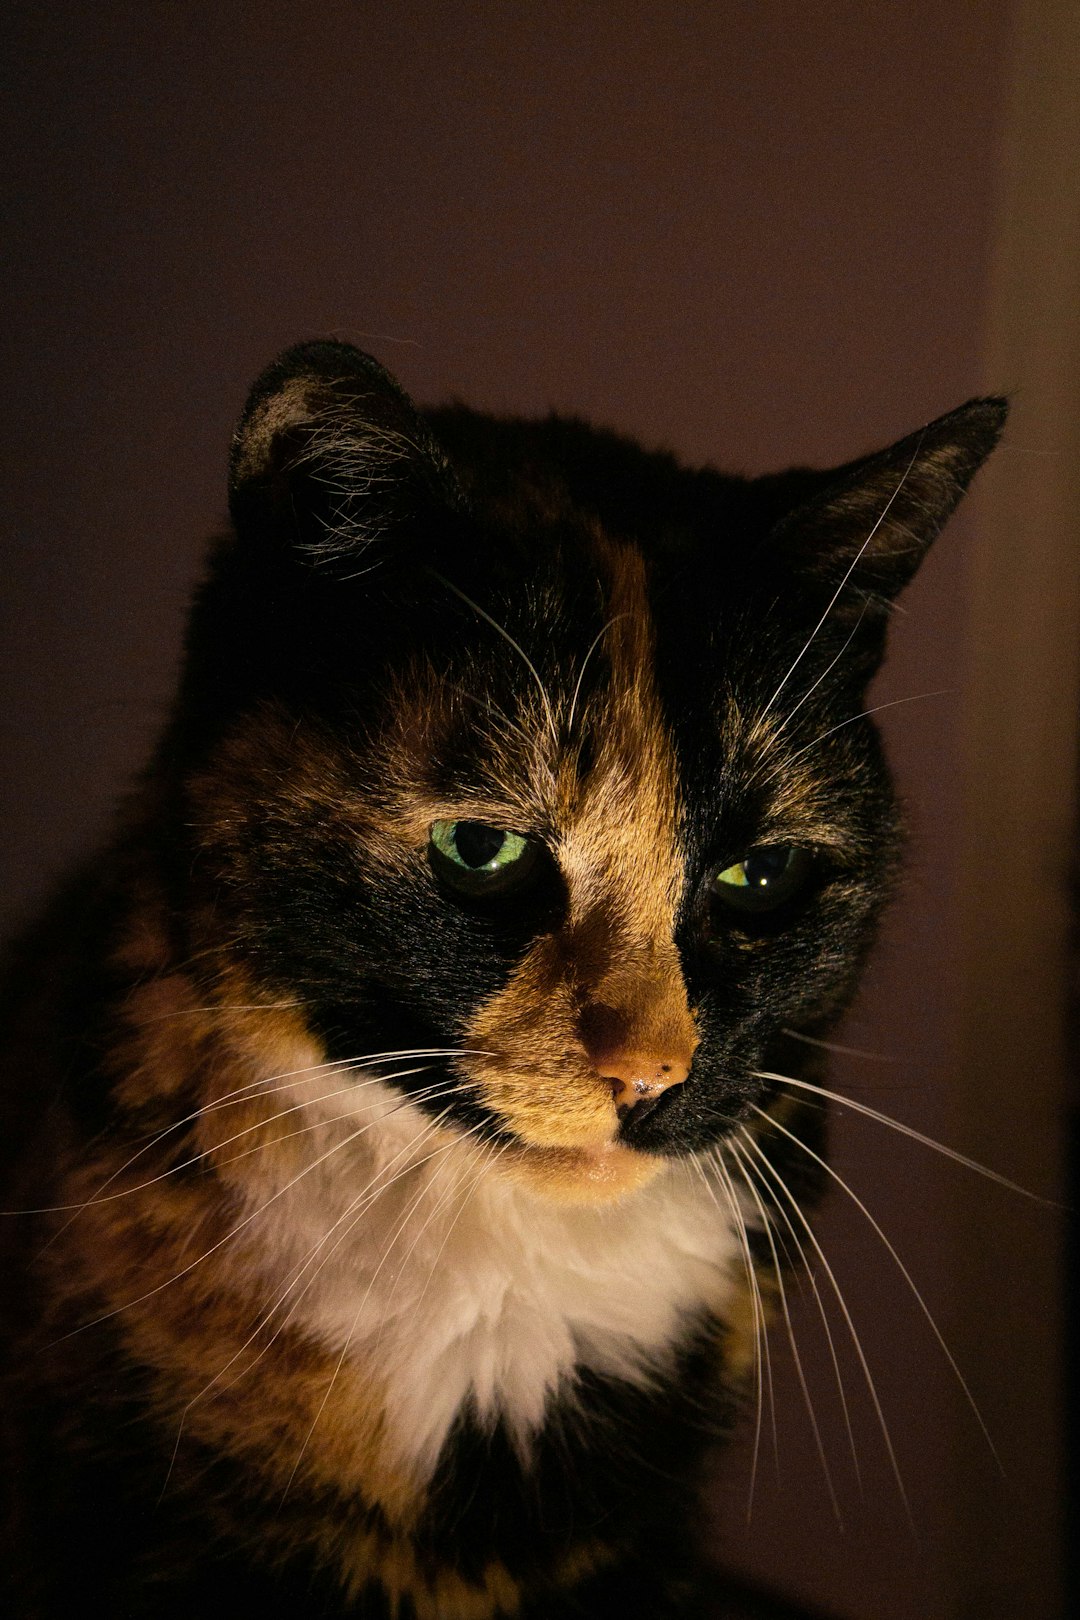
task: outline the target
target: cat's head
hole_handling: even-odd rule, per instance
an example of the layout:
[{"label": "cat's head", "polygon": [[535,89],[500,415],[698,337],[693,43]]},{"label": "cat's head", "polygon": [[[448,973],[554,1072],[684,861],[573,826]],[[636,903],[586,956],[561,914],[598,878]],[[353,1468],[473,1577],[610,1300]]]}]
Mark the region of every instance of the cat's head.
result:
[{"label": "cat's head", "polygon": [[1002,430],[1004,402],[977,399],[880,453],[832,471],[743,480],[695,470],[572,420],[500,421],[459,409],[420,415],[379,365],[345,345],[317,342],[288,351],[258,382],[236,433],[232,464],[233,535],[221,546],[196,607],[173,750],[179,760],[180,898],[196,949],[247,996],[289,999],[332,1060],[399,1051],[458,1052],[433,1061],[448,1081],[424,1107],[507,1148],[501,1162],[560,1198],[612,1197],[650,1177],[662,1160],[715,1142],[761,1094],[769,1050],[785,1027],[820,1033],[847,1003],[896,862],[898,818],[864,692],[882,654],[888,611]]}]

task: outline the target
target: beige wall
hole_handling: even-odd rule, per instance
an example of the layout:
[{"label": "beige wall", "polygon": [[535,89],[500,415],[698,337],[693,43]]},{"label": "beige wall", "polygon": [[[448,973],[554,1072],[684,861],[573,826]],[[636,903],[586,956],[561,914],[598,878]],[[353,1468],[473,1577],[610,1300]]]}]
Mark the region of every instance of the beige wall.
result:
[{"label": "beige wall", "polygon": [[[15,8],[12,352],[1,454],[8,498],[0,652],[6,663],[4,791],[11,797],[0,894],[11,918],[25,912],[64,863],[99,836],[117,790],[141,761],[170,689],[185,601],[204,536],[220,521],[227,433],[248,381],[277,347],[304,334],[335,333],[373,349],[422,400],[455,395],[497,409],[578,411],[741,471],[842,458],[892,438],[1007,375],[985,376],[1001,135],[1010,62],[1008,0],[701,3],[406,4],[23,4]],[[780,1480],[768,1455],[747,1531],[745,1457],[725,1465],[723,1547],[730,1560],[855,1620],[930,1620],[964,1613],[974,1523],[996,1538],[1030,1614],[1051,1559],[1039,1514],[996,1486],[993,1524],[981,1517],[994,1466],[905,1282],[857,1209],[839,1198],[826,1216],[824,1244],[844,1276],[919,1528],[913,1542],[856,1363],[844,1353],[866,1490],[860,1498],[812,1313],[801,1324],[846,1531],[840,1535],[789,1374],[780,1404]],[[848,1039],[894,1060],[845,1059],[835,1072],[857,1097],[966,1146],[954,1106],[956,879],[971,857],[963,821],[964,608],[976,530],[958,521],[905,601],[879,701],[949,690],[891,710],[886,725],[915,826],[911,875]],[[952,1216],[956,1167],[850,1118],[838,1126],[837,1163],[887,1230],[945,1329],[954,1328],[979,1402],[1001,1408],[1008,1370],[980,1354],[979,1312],[994,1309],[985,1260],[970,1288],[972,1220],[985,1256],[1007,1228],[1014,1263],[1046,1241],[1045,1217],[995,1188],[980,1188],[965,1227]],[[1032,1481],[1024,1437],[1045,1428],[1044,1408],[1007,1428],[1005,1469]],[[1047,1171],[992,1130],[978,1150],[1002,1170]],[[1009,453],[1039,454],[1036,432],[1019,426]]]}]

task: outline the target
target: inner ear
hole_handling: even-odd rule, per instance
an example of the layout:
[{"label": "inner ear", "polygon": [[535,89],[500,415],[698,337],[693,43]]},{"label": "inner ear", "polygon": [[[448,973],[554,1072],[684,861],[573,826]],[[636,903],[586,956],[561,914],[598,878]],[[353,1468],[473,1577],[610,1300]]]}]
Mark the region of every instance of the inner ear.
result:
[{"label": "inner ear", "polygon": [[816,492],[791,510],[773,530],[768,548],[787,574],[794,573],[826,601],[836,595],[829,612],[836,623],[882,612],[913,576],[931,544],[948,519],[974,475],[999,439],[1007,414],[1007,402],[1000,398],[976,398],[882,451],[824,474]]},{"label": "inner ear", "polygon": [[256,381],[234,435],[230,464],[229,509],[240,540],[262,545],[274,540],[293,547],[305,560],[324,564],[346,559],[351,565],[368,546],[418,524],[435,509],[457,507],[461,498],[444,457],[406,394],[376,360],[347,344],[320,340],[298,345],[284,352]]}]

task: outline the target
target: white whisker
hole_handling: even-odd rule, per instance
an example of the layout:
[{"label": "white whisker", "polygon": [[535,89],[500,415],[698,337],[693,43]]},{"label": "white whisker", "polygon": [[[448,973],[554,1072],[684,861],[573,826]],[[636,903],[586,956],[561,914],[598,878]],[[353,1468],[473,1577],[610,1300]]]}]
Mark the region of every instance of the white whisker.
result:
[{"label": "white whisker", "polygon": [[[82,1204],[57,1207],[78,1212],[133,1195],[186,1170],[204,1164],[213,1157],[216,1165],[234,1163],[245,1157],[329,1124],[356,1117],[356,1110],[320,1119],[298,1130],[274,1137],[252,1148],[223,1160],[215,1160],[221,1150],[244,1137],[268,1128],[289,1115],[344,1095],[352,1094],[382,1079],[394,1080],[425,1071],[423,1066],[374,1079],[357,1087],[345,1086],[278,1111],[205,1148],[145,1181],[111,1194],[96,1194]],[[456,1082],[451,1087],[442,1082],[409,1095],[412,1100],[418,1101],[442,1085],[442,1092],[458,1088]],[[377,1100],[368,1105],[369,1110],[380,1106]]]},{"label": "white whisker", "polygon": [[[352,1324],[346,1337],[324,1396],[302,1444],[280,1500],[285,1500],[312,1437],[324,1411],[352,1343],[356,1328],[373,1289],[399,1237],[428,1190],[426,1182],[422,1184],[416,1195],[403,1214],[394,1230],[372,1275],[354,1316]],[[482,1127],[476,1126],[462,1137],[471,1135]]]},{"label": "white whisker", "polygon": [[807,1144],[756,1104],[751,1105],[771,1127],[789,1138],[830,1176],[852,1200],[885,1246],[903,1276],[938,1342],[965,1396],[1000,1471],[1004,1476],[1004,1469],[989,1431],[967,1383],[932,1314],[908,1269],[882,1228],[856,1193],[831,1166]]},{"label": "white whisker", "polygon": [[893,1064],[898,1060],[889,1054],[881,1054],[813,1037],[799,1031],[787,1027],[782,1030],[782,1034],[788,1037],[818,1048],[839,1054],[855,1057],[870,1061]]},{"label": "white whisker", "polygon": [[[108,1201],[104,1196],[106,1188],[144,1155],[151,1151],[170,1135],[213,1112],[291,1089],[293,1084],[310,1083],[324,1075],[327,1070],[352,1071],[396,1058],[426,1056],[493,1056],[489,1052],[478,1049],[450,1048],[434,1048],[381,1053],[362,1058],[320,1063],[272,1075],[249,1083],[195,1109],[158,1132],[103,1181],[91,1198],[80,1203],[0,1211],[0,1216],[33,1215],[73,1211],[78,1212],[94,1203]],[[70,1222],[64,1224],[42,1245],[42,1253],[68,1229]],[[391,1076],[376,1075],[373,1080],[360,1082],[352,1089],[357,1091]],[[474,1083],[461,1079],[462,1086]]]},{"label": "white whisker", "polygon": [[605,623],[590,645],[581,664],[570,703],[565,729],[568,736],[572,735],[575,712],[585,673],[592,655],[609,629],[621,618],[626,617],[626,614],[618,614]]},{"label": "white whisker", "polygon": [[772,1258],[779,1296],[797,1375],[814,1438],[826,1485],[838,1527],[843,1530],[843,1520],[815,1410],[797,1344],[782,1271],[776,1247],[773,1226],[759,1194],[752,1169],[734,1141],[729,1139],[724,1146],[732,1154],[741,1171],[744,1183],[759,1211]]},{"label": "white whisker", "polygon": [[842,577],[814,630],[761,713],[761,719],[768,713],[821,630],[855,569],[880,529],[893,504],[903,488],[921,450],[924,433],[919,437],[909,462],[896,487],[890,495],[882,511]]},{"label": "white whisker", "polygon": [[[377,1121],[359,1128],[316,1158],[281,1188],[274,1193],[257,1209],[246,1216],[222,1238],[163,1283],[60,1336],[47,1347],[60,1343],[150,1299],[188,1274],[235,1237],[306,1176],[332,1156],[375,1127]],[[408,1104],[406,1099],[390,1113],[395,1113]]]},{"label": "white whisker", "polygon": [[881,703],[851,716],[826,730],[787,758],[763,779],[766,784],[784,771],[789,769],[797,760],[839,731],[850,725],[891,708],[940,696],[956,695],[956,688],[946,688],[900,698]]},{"label": "white whisker", "polygon": [[558,730],[553,707],[543,682],[534,664],[514,637],[477,603],[439,572],[431,569],[433,576],[477,613],[486,622],[517,652],[529,670],[539,690],[547,721],[553,740],[558,743]]},{"label": "white whisker", "polygon": [[[430,1266],[427,1278],[414,1307],[414,1316],[417,1315],[437,1270],[440,1260],[448,1242],[469,1201],[485,1175],[514,1144],[508,1140],[495,1152],[493,1144],[489,1144],[487,1156],[470,1183],[460,1207],[449,1224],[446,1232]],[[453,1189],[456,1193],[460,1180]]]},{"label": "white whisker", "polygon": [[[784,1220],[799,1250],[801,1260],[810,1279],[825,1333],[841,1405],[856,1477],[861,1489],[862,1477],[839,1359],[825,1307],[811,1267],[786,1209],[778,1203],[774,1194],[769,1195]],[[780,1190],[800,1221],[830,1282],[858,1350],[859,1342],[836,1279],[810,1224],[777,1168],[773,1165],[751,1132],[740,1125],[739,1131],[750,1149],[760,1161],[764,1171]],[[863,1361],[864,1371],[868,1371]]]},{"label": "white whisker", "polygon": [[[387,1312],[410,1259],[427,1229],[452,1200],[474,1167],[467,1165],[451,1187],[442,1193],[418,1231],[402,1261],[386,1301]],[[414,1319],[417,1314],[428,1283],[462,1210],[459,1210],[443,1239],[420,1297],[413,1307]],[[462,1209],[471,1194],[490,1168],[491,1160],[490,1155],[483,1159],[473,1175]],[[482,1127],[478,1125],[460,1136],[457,1141],[463,1141],[477,1133]],[[507,1142],[494,1157],[499,1158],[511,1144]]]},{"label": "white whisker", "polygon": [[217,1385],[229,1369],[255,1340],[322,1250],[335,1230],[352,1215],[349,1226],[329,1252],[325,1254],[293,1304],[288,1314],[256,1356],[236,1377],[221,1385],[218,1393],[223,1393],[249,1374],[286,1329],[301,1301],[331,1256],[351,1232],[373,1202],[416,1166],[412,1164],[406,1166],[381,1187],[376,1186],[398,1160],[432,1135],[441,1122],[437,1119],[417,1142],[409,1143],[371,1179],[329,1229],[316,1242],[293,1268],[285,1288],[269,1307],[259,1313],[254,1330],[221,1369],[187,1404],[182,1411],[175,1443],[159,1501],[164,1497],[175,1463],[187,1418],[192,1409]]},{"label": "white whisker", "polygon": [[1015,1193],[1049,1208],[1061,1208],[1055,1202],[1032,1192],[999,1173],[886,1114],[849,1096],[807,1081],[769,1071],[754,1071],[757,1077],[808,1091],[883,1124],[945,1157]]},{"label": "white whisker", "polygon": [[[717,1153],[710,1153],[710,1159],[722,1181],[739,1241],[748,1283],[754,1322],[755,1425],[747,1503],[747,1522],[751,1523],[759,1462],[764,1400],[763,1365],[767,1375],[774,1458],[779,1471],[779,1451],[774,1388],[766,1316],[748,1237],[746,1223],[728,1170]],[[719,1211],[719,1205],[703,1167],[698,1164],[698,1170]]]}]

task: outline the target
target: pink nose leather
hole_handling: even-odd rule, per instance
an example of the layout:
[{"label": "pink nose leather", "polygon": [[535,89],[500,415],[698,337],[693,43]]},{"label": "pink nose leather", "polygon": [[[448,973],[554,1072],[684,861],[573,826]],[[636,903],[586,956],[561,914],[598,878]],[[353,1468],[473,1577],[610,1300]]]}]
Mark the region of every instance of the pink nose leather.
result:
[{"label": "pink nose leather", "polygon": [[603,1054],[594,1060],[602,1078],[610,1083],[614,1100],[618,1109],[629,1108],[644,1100],[654,1100],[671,1087],[685,1082],[689,1072],[688,1062],[673,1055],[668,1056],[626,1051]]},{"label": "pink nose leather", "polygon": [[658,973],[609,975],[602,985],[604,996],[594,993],[579,1013],[579,1032],[597,1081],[608,1089],[620,1118],[639,1105],[653,1105],[665,1092],[687,1081],[698,1039],[681,977],[673,971],[666,979]]}]

